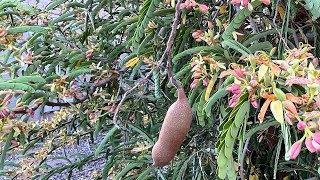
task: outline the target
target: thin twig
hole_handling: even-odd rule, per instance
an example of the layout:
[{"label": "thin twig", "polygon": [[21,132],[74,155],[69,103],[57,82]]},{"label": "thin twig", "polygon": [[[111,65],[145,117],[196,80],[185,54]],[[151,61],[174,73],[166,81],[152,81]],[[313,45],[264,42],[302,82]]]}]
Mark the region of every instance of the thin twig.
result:
[{"label": "thin twig", "polygon": [[248,149],[248,147],[250,140],[251,137],[249,137],[246,141],[245,146],[244,146],[241,158],[240,173],[241,180],[242,180],[246,179],[244,177],[244,161],[246,153]]},{"label": "thin twig", "polygon": [[[181,0],[178,0],[178,3],[176,4],[176,8],[174,20],[169,38],[167,44],[167,46],[162,56],[158,62],[156,67],[155,67],[139,82],[134,86],[132,88],[125,92],[120,102],[117,106],[113,117],[113,122],[115,126],[119,129],[120,127],[117,123],[117,117],[119,113],[120,108],[126,99],[128,95],[140,85],[140,84],[151,76],[155,70],[156,69],[160,67],[164,60],[166,55],[168,55],[168,65],[171,61],[171,54],[168,54],[168,53],[171,53],[171,48],[175,37],[179,19],[180,12],[180,8]],[[172,73],[172,72],[171,69],[167,72],[169,73]],[[177,83],[173,81],[172,81],[172,83]],[[171,78],[172,76],[172,74],[171,74]],[[170,79],[173,80],[173,78]]]},{"label": "thin twig", "polygon": [[173,23],[172,28],[167,45],[166,49],[160,60],[162,59],[163,62],[163,60],[166,54],[167,54],[167,67],[168,75],[169,79],[174,86],[178,89],[181,88],[181,85],[174,79],[172,69],[172,48],[173,42],[175,38],[177,28],[179,19],[180,9],[181,0],[179,0],[177,4],[176,5],[176,9],[175,18]]},{"label": "thin twig", "polygon": [[280,0],[277,0],[275,7],[275,11],[273,19],[273,23],[275,24],[276,27],[277,23],[276,25],[276,20],[278,12],[278,5]]}]

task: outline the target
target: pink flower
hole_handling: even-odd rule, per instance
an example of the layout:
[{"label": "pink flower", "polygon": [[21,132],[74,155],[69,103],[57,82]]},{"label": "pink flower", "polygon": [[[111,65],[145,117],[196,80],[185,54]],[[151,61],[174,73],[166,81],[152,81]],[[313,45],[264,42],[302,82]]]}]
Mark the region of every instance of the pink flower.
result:
[{"label": "pink flower", "polygon": [[241,0],[232,0],[231,3],[232,4],[240,4],[241,2]]},{"label": "pink flower", "polygon": [[210,21],[208,21],[208,27],[209,29],[213,29],[213,23]]},{"label": "pink flower", "polygon": [[315,133],[314,132],[313,137],[314,141],[318,143],[319,145],[320,143],[320,131],[319,131]]},{"label": "pink flower", "polygon": [[287,113],[285,113],[285,116],[284,114],[285,119],[288,123],[289,125],[293,125],[293,119],[289,117]]},{"label": "pink flower", "polygon": [[305,143],[306,146],[308,150],[312,153],[316,152],[317,150],[316,149],[312,144],[312,138],[306,138]]},{"label": "pink flower", "polygon": [[243,0],[242,3],[243,8],[244,7],[248,5],[249,1],[250,0]]},{"label": "pink flower", "polygon": [[317,150],[315,151],[320,151],[320,144],[318,144],[313,138],[312,143],[313,147]]},{"label": "pink flower", "polygon": [[258,104],[257,100],[253,100],[255,101],[251,101],[251,105],[256,109],[258,109]]},{"label": "pink flower", "polygon": [[191,9],[192,7],[196,7],[196,2],[192,0],[186,0],[185,3],[186,9]]},{"label": "pink flower", "polygon": [[262,3],[266,5],[269,5],[270,4],[270,0],[261,0]]},{"label": "pink flower", "polygon": [[181,3],[179,7],[181,9],[185,9],[186,7],[185,3]]},{"label": "pink flower", "polygon": [[199,82],[199,79],[194,79],[190,86],[191,89],[195,89],[197,86]]},{"label": "pink flower", "polygon": [[201,42],[202,41],[201,37],[202,37],[206,34],[201,30],[196,30],[196,31],[192,33],[192,37],[198,42]]},{"label": "pink flower", "polygon": [[233,84],[232,86],[227,88],[226,90],[229,92],[234,93],[232,94],[237,94],[241,93],[241,89],[239,88],[241,88],[239,84]]},{"label": "pink flower", "polygon": [[239,97],[241,96],[241,93],[237,94],[234,94],[228,104],[230,108],[231,106],[232,108],[236,106],[237,105],[239,101]]},{"label": "pink flower", "polygon": [[203,4],[198,4],[200,11],[205,12],[203,13],[207,13],[209,9],[208,6],[207,6]]},{"label": "pink flower", "polygon": [[234,71],[235,75],[241,78],[245,77],[244,76],[242,71],[240,70],[242,69],[236,68],[232,71]]},{"label": "pink flower", "polygon": [[312,59],[312,63],[314,66],[318,66],[319,62],[318,58],[314,58]]},{"label": "pink flower", "polygon": [[302,121],[299,121],[297,125],[298,130],[302,130],[301,131],[305,129],[306,125],[306,122]]},{"label": "pink flower", "polygon": [[203,86],[208,86],[208,81],[209,80],[205,79],[203,81]]},{"label": "pink flower", "polygon": [[289,155],[290,159],[296,159],[296,158],[299,154],[301,150],[302,145],[301,141],[298,141],[294,143],[291,147],[289,151]]}]

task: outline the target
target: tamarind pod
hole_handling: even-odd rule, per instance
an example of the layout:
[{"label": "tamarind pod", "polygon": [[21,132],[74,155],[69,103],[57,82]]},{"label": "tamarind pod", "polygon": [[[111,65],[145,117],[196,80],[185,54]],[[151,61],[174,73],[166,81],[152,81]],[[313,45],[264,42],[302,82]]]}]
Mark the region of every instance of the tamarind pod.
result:
[{"label": "tamarind pod", "polygon": [[191,123],[192,119],[192,110],[189,104],[186,96],[183,89],[178,89],[178,98],[169,108],[166,115],[159,135],[159,139],[153,147],[152,152],[153,164],[156,166],[163,166],[168,164],[172,160],[179,149],[185,138],[190,128]]}]

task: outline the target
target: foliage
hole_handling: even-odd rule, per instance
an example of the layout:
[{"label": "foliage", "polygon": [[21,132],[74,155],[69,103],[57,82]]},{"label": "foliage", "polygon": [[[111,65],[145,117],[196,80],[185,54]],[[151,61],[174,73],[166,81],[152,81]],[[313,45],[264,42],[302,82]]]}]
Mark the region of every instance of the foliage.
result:
[{"label": "foliage", "polygon": [[[52,1],[43,9],[30,6],[18,0],[1,0],[0,5],[0,71],[6,78],[0,79],[0,133],[2,146],[0,160],[0,175],[4,177],[17,177],[39,179],[47,179],[58,173],[69,173],[71,178],[73,169],[80,169],[86,164],[101,159],[105,160],[104,166],[95,178],[100,179],[112,178],[119,179],[234,179],[238,177],[242,179],[283,179],[305,179],[319,176],[317,153],[320,149],[319,117],[320,113],[319,77],[320,73],[318,65],[320,25],[318,21],[320,4],[318,0],[273,0],[270,5],[268,0],[243,1],[237,0],[228,1],[190,0],[183,1],[177,29],[172,29],[176,0],[136,0],[126,1],[120,0]],[[177,32],[172,47],[174,76],[183,86],[187,93],[194,117],[191,129],[175,159],[165,168],[152,167],[151,149],[155,142],[167,109],[177,97],[167,75],[167,58],[160,62],[171,32]],[[93,143],[102,136],[102,141],[93,145],[94,151],[89,155],[84,155],[77,161],[71,161],[68,156],[58,157],[69,162],[63,166],[51,167],[48,162],[54,151],[67,145],[79,143],[79,139],[88,136]],[[6,155],[14,151],[19,154],[19,162],[7,162]],[[60,107],[58,111],[50,113],[50,119],[45,111],[47,107]]]}]

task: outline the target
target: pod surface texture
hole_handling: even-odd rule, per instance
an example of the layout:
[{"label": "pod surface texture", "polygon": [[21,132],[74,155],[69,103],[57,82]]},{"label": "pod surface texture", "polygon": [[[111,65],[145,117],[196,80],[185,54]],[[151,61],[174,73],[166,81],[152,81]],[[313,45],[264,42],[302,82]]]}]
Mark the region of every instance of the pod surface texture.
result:
[{"label": "pod surface texture", "polygon": [[188,100],[183,89],[178,89],[178,98],[169,108],[166,114],[162,127],[160,131],[159,138],[152,150],[153,165],[158,166],[162,166],[166,165],[173,159],[175,155],[178,151],[186,136],[190,128],[191,123],[192,119],[192,110],[188,102]]}]

